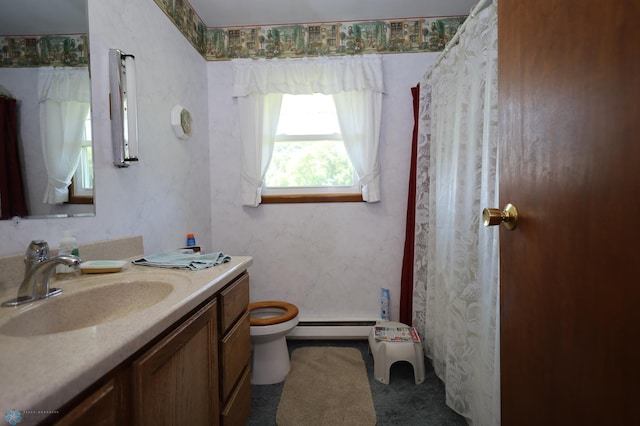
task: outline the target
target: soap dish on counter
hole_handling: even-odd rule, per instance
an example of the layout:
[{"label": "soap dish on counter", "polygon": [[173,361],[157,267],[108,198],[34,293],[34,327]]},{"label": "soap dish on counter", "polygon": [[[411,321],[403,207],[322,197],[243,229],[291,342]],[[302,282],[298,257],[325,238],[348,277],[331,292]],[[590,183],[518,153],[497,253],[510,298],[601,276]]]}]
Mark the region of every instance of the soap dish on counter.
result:
[{"label": "soap dish on counter", "polygon": [[94,261],[85,261],[80,264],[80,268],[83,273],[110,273],[117,272],[121,271],[123,267],[127,264],[127,261],[107,260],[98,260]]}]

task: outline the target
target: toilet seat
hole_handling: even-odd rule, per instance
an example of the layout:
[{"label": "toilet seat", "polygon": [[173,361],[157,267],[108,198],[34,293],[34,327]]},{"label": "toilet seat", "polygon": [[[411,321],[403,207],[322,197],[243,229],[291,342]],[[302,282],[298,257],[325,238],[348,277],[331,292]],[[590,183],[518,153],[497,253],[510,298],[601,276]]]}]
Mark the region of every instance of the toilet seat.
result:
[{"label": "toilet seat", "polygon": [[282,323],[292,319],[298,315],[298,308],[294,305],[290,303],[279,301],[262,301],[249,304],[248,309],[250,312],[254,310],[268,308],[275,308],[284,310],[285,312],[280,315],[267,318],[256,318],[250,317],[250,326],[264,326]]}]

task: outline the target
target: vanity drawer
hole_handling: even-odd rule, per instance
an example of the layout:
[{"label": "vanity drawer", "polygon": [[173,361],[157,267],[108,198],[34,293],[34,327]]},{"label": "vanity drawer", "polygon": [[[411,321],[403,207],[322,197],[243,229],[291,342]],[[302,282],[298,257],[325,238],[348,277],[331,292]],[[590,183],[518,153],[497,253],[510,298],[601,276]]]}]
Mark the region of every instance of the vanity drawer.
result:
[{"label": "vanity drawer", "polygon": [[220,315],[221,323],[221,328],[220,330],[223,335],[246,310],[249,303],[249,276],[246,272],[241,275],[237,281],[222,291],[219,297],[221,308]]},{"label": "vanity drawer", "polygon": [[250,327],[249,312],[245,313],[228,334],[223,338],[221,348],[222,378],[221,382],[222,398],[223,402],[227,400],[244,369],[248,365],[251,351],[250,346]]},{"label": "vanity drawer", "polygon": [[250,412],[251,404],[250,368],[247,366],[237,386],[224,409],[222,413],[222,426],[228,426],[245,425],[248,420]]}]

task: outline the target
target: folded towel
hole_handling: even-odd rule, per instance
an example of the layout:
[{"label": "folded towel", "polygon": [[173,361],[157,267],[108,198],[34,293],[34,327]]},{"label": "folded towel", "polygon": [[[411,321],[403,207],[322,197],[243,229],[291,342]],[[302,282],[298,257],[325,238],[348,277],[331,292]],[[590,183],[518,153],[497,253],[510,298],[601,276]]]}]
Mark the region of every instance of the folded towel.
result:
[{"label": "folded towel", "polygon": [[157,267],[195,270],[199,270],[211,267],[231,261],[231,257],[220,252],[205,254],[185,254],[177,252],[168,252],[150,255],[133,261],[132,264]]}]

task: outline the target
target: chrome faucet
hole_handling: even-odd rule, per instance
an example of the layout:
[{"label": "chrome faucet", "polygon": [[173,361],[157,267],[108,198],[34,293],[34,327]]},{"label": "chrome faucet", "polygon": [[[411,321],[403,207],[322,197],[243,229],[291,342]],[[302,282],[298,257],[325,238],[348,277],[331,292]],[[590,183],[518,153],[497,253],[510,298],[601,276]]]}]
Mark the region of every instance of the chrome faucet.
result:
[{"label": "chrome faucet", "polygon": [[57,265],[62,264],[68,266],[78,266],[82,260],[79,257],[65,254],[49,258],[49,248],[47,242],[42,240],[35,240],[30,243],[27,249],[24,260],[25,264],[25,276],[19,289],[17,298],[3,302],[1,306],[15,306],[33,301],[50,297],[61,293],[63,289],[57,288],[50,288],[50,278]]}]

